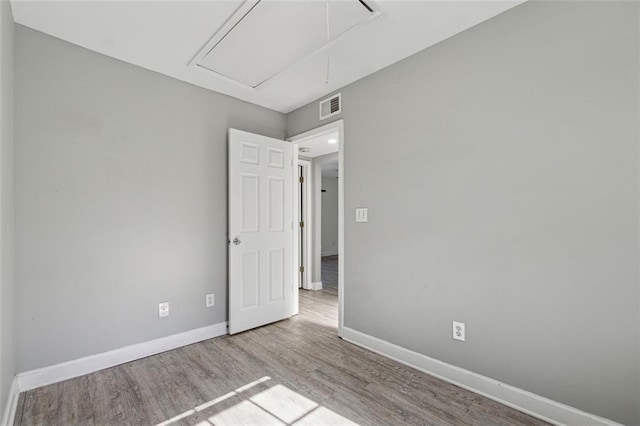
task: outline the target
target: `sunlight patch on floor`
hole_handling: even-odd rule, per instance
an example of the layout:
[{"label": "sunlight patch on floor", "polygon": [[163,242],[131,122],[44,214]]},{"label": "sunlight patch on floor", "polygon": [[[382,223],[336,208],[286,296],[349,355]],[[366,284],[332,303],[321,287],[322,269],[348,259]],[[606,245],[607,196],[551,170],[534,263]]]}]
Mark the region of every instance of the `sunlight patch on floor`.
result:
[{"label": "sunlight patch on floor", "polygon": [[253,403],[248,400],[244,400],[230,408],[226,409],[219,413],[209,418],[209,422],[214,425],[255,425],[276,426],[287,425],[285,423]]},{"label": "sunlight patch on floor", "polygon": [[326,425],[343,425],[348,426],[357,425],[357,424],[324,407],[320,406],[305,416],[295,423],[296,426]]},{"label": "sunlight patch on floor", "polygon": [[[156,426],[167,426],[196,414],[207,416],[206,409],[216,413],[200,422],[196,426],[255,425],[271,425],[275,426],[290,425],[302,426],[315,425],[344,425],[352,426],[357,424],[281,384],[276,384],[251,396],[242,393],[272,379],[266,376],[244,386],[183,413]],[[242,400],[226,408],[215,406],[225,401],[229,402],[230,398],[242,398]]]},{"label": "sunlight patch on floor", "polygon": [[231,398],[251,388],[272,379],[270,377],[265,376],[252,382],[226,394],[198,406],[181,414],[163,422],[157,424],[156,426],[167,426],[172,424],[197,413],[205,410],[221,402]]},{"label": "sunlight patch on floor", "polygon": [[266,411],[274,415],[288,424],[292,423],[296,420],[301,418],[312,410],[319,406],[318,404],[282,385],[278,384],[265,391],[261,392],[249,400],[254,403]]}]

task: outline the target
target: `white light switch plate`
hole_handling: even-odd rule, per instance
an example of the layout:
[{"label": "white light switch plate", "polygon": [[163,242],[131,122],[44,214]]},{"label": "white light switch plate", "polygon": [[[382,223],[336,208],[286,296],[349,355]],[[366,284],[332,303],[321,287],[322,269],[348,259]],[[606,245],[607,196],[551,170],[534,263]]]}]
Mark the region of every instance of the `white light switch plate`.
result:
[{"label": "white light switch plate", "polygon": [[356,222],[367,222],[368,220],[368,208],[356,208]]}]

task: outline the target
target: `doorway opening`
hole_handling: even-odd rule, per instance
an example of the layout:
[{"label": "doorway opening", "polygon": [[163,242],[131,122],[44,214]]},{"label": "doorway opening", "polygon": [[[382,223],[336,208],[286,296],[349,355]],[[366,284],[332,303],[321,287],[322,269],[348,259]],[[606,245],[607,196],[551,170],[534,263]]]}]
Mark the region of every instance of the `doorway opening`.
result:
[{"label": "doorway opening", "polygon": [[344,296],[344,187],[343,180],[344,164],[343,160],[344,142],[343,121],[340,120],[295,136],[288,139],[293,145],[293,161],[295,177],[294,204],[294,214],[299,220],[295,228],[294,245],[295,261],[298,266],[296,270],[298,278],[297,291],[322,291],[338,297],[338,335],[342,337]]}]

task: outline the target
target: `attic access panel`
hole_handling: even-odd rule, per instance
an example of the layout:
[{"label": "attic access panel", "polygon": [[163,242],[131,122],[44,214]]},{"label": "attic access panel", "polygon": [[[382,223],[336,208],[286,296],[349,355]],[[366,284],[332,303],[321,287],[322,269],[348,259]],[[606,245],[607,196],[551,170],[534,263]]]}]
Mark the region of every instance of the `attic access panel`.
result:
[{"label": "attic access panel", "polygon": [[191,64],[247,87],[255,89],[268,82],[288,68],[303,59],[323,50],[350,31],[381,14],[371,3],[358,0],[329,0],[329,34],[327,34],[327,1],[293,1],[247,0],[241,6],[195,57]]}]

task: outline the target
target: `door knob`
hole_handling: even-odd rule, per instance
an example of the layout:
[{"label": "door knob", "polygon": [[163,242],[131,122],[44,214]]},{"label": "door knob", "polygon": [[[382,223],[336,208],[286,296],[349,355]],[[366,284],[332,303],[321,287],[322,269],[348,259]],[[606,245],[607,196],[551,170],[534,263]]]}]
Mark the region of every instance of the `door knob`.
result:
[{"label": "door knob", "polygon": [[241,244],[241,240],[237,237],[236,236],[233,240],[233,244],[235,245],[239,245]]}]

